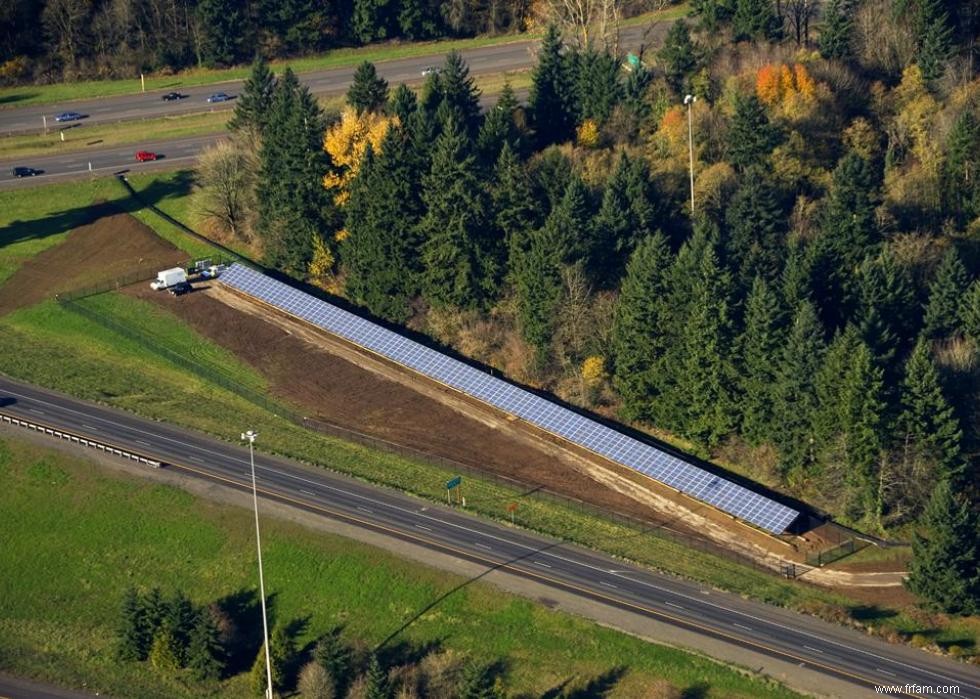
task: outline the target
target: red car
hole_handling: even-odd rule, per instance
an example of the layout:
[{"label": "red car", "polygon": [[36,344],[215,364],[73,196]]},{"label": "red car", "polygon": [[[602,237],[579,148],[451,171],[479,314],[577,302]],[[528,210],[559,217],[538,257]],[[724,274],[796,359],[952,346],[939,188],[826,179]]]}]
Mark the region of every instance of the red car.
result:
[{"label": "red car", "polygon": [[157,154],[153,152],[145,151],[138,151],[135,155],[137,161],[140,162],[153,161],[157,159]]}]

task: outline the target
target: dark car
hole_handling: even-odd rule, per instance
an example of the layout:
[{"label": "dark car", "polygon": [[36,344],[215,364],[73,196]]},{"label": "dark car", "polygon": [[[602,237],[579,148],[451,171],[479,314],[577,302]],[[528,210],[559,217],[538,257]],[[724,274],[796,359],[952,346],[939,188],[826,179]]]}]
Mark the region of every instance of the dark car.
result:
[{"label": "dark car", "polygon": [[232,99],[228,94],[221,92],[210,95],[207,99],[207,102],[210,103],[223,102]]},{"label": "dark car", "polygon": [[182,282],[171,286],[168,289],[169,293],[174,296],[179,296],[187,293],[192,291],[192,287],[190,283],[186,282]]},{"label": "dark car", "polygon": [[42,173],[43,171],[28,167],[14,167],[12,170],[12,176],[19,178],[31,176],[35,176]]},{"label": "dark car", "polygon": [[187,96],[178,92],[171,92],[166,94],[162,95],[161,99],[164,101],[174,101],[181,100]]},{"label": "dark car", "polygon": [[67,122],[79,120],[83,118],[83,115],[77,112],[70,111],[59,114],[55,117],[56,122]]}]

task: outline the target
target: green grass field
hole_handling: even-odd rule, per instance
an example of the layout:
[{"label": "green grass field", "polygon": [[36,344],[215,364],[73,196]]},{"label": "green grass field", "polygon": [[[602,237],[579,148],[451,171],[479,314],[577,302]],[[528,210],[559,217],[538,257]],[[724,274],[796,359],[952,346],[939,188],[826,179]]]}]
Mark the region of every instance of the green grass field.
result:
[{"label": "green grass field", "polygon": [[[377,62],[445,53],[451,50],[464,50],[538,38],[539,32],[526,34],[414,43],[396,43],[333,50],[317,56],[274,62],[271,67],[279,73],[288,66],[298,73],[353,66],[365,61]],[[82,81],[49,85],[34,85],[0,89],[0,109],[54,104],[68,101],[140,93],[140,82],[137,78],[128,80],[110,80]],[[243,79],[248,76],[250,70],[248,66],[226,69],[196,69],[169,76],[147,75],[145,81],[147,90],[171,90]],[[676,19],[687,15],[688,5],[684,3],[671,7],[660,13],[650,13],[623,21],[622,26],[631,26],[656,20],[661,21]]]},{"label": "green grass field", "polygon": [[[0,440],[0,511],[4,511],[4,554],[0,559],[0,670],[126,697],[247,696],[247,676],[234,677],[217,686],[198,688],[181,678],[161,675],[145,664],[117,662],[112,656],[113,624],[123,591],[130,585],[185,591],[200,604],[255,587],[254,543],[250,511],[197,500],[181,490],[105,473],[97,464],[14,439]],[[432,643],[481,659],[506,661],[505,687],[511,696],[524,692],[537,696],[566,681],[583,684],[617,668],[626,670],[608,697],[642,697],[658,679],[705,697],[796,697],[783,687],[681,651],[644,642],[506,594],[478,581],[454,591],[465,579],[415,565],[370,547],[266,518],[262,526],[267,590],[274,597],[273,618],[281,622],[308,619],[300,645],[341,624],[346,638],[377,644],[440,597],[450,593],[393,640],[421,648]]]},{"label": "green grass field", "polygon": [[[312,434],[216,386],[206,378],[173,365],[151,348],[164,346],[179,354],[198,358],[205,372],[219,366],[235,374],[251,388],[265,386],[262,377],[155,306],[123,295],[110,294],[83,301],[102,314],[153,334],[153,343],[136,343],[49,302],[0,318],[0,372],[83,397],[227,438],[234,438],[244,424],[264,434],[262,448],[436,500],[444,498],[443,484],[452,474],[448,469]],[[958,621],[896,609],[872,607],[816,587],[788,582],[749,567],[696,550],[652,532],[641,532],[607,519],[487,481],[468,477],[467,503],[475,512],[507,521],[506,505],[518,501],[517,524],[757,599],[789,607],[854,613],[869,625],[906,634],[926,634],[940,643],[974,648],[978,631],[976,620]],[[163,177],[146,176],[137,183],[144,195],[177,216],[187,202],[181,172]],[[81,184],[61,186],[59,202],[79,206],[95,197],[119,196],[119,185]],[[33,190],[0,193],[0,227],[9,225],[5,197],[19,194],[39,208],[38,232],[61,236],[63,230],[51,230],[43,207],[53,205]],[[0,248],[0,269],[11,268],[29,255],[21,241]],[[177,240],[187,237],[175,229],[166,232]],[[149,225],[157,226],[156,217],[147,214]],[[31,208],[18,209],[24,216]]]}]

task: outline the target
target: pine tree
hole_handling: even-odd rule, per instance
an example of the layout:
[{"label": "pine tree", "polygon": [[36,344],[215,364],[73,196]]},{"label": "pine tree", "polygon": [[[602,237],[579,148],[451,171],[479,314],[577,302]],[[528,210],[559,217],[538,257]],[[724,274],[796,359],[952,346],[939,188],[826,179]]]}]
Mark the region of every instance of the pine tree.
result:
[{"label": "pine tree", "polygon": [[529,232],[539,226],[538,208],[532,192],[530,178],[509,144],[505,142],[496,165],[494,181],[491,193],[496,226],[499,230],[507,250],[509,275],[513,276],[517,259],[524,251],[517,249],[529,240]]},{"label": "pine tree", "polygon": [[457,51],[450,51],[438,76],[441,100],[437,114],[437,121],[442,124],[450,113],[460,120],[467,137],[473,138],[477,135],[481,121],[481,111],[479,103],[480,93],[469,74],[469,68]]},{"label": "pine tree", "polygon": [[542,202],[542,214],[546,216],[553,209],[557,206],[563,197],[573,176],[574,172],[571,161],[561,151],[557,146],[552,146],[543,151],[533,164],[532,173],[537,199]]},{"label": "pine tree", "polygon": [[192,603],[183,591],[178,590],[168,604],[168,612],[165,623],[173,635],[175,651],[181,667],[187,664],[187,650],[192,632],[197,621],[197,614]]},{"label": "pine tree", "polygon": [[951,247],[944,257],[930,286],[928,303],[925,309],[924,326],[923,331],[931,338],[951,336],[960,328],[960,307],[970,284],[970,280],[955,247]]},{"label": "pine tree", "polygon": [[142,598],[134,587],[128,587],[124,596],[117,633],[117,644],[116,655],[121,660],[142,660],[146,659],[149,649],[151,638],[147,631],[146,614]]},{"label": "pine tree", "polygon": [[735,110],[731,121],[727,141],[728,160],[738,169],[744,170],[755,164],[761,165],[772,150],[781,140],[778,128],[770,123],[763,105],[755,95],[738,93],[735,98]]},{"label": "pine tree", "polygon": [[182,666],[178,654],[178,650],[173,633],[165,621],[154,635],[149,654],[149,661],[154,668],[160,672],[169,673],[176,671]]},{"label": "pine tree", "polygon": [[365,699],[391,699],[392,691],[388,679],[387,672],[380,662],[377,654],[372,654],[370,659],[366,678]]},{"label": "pine tree", "polygon": [[914,535],[912,547],[913,557],[905,583],[907,588],[919,597],[926,606],[952,614],[975,614],[980,606],[980,553],[978,549],[980,530],[976,515],[967,499],[956,495],[953,486],[944,479],[937,485],[928,505],[922,523],[923,531]]},{"label": "pine tree", "polygon": [[353,36],[362,44],[366,44],[376,40],[382,40],[390,37],[393,21],[393,0],[353,0],[353,4],[350,25]]},{"label": "pine tree", "polygon": [[241,4],[232,0],[200,0],[195,11],[197,21],[202,33],[200,44],[202,62],[209,68],[236,65],[244,55],[243,51],[248,35],[248,19]]},{"label": "pine tree", "polygon": [[276,87],[276,79],[264,57],[260,53],[253,62],[252,71],[236,101],[234,112],[228,123],[228,128],[234,132],[248,132],[258,136],[262,134],[267,123]]},{"label": "pine tree", "polygon": [[773,396],[780,350],[785,344],[782,313],[778,298],[763,278],[756,277],[746,300],[744,330],[739,340],[740,356],[739,386],[741,395],[738,405],[741,411],[741,435],[752,445],[773,441]]},{"label": "pine tree", "polygon": [[577,105],[576,114],[579,122],[590,119],[601,126],[608,119],[613,109],[623,99],[623,91],[620,79],[619,61],[610,53],[588,50],[578,55],[576,66],[576,87]]},{"label": "pine tree", "polygon": [[392,129],[385,137],[379,157],[375,157],[370,147],[362,160],[360,171],[352,186],[350,198],[345,209],[347,237],[343,241],[341,250],[344,266],[347,271],[346,291],[352,300],[363,305],[376,315],[394,322],[403,322],[408,316],[410,299],[418,291],[421,263],[418,257],[420,241],[417,231],[421,208],[411,147],[403,129]]},{"label": "pine tree", "polygon": [[505,144],[517,154],[523,151],[522,135],[515,120],[515,112],[519,108],[510,83],[506,82],[498,100],[494,107],[487,113],[477,139],[477,149],[483,162],[489,165],[495,163],[500,155],[502,148]]},{"label": "pine tree", "polygon": [[424,294],[434,305],[470,307],[479,306],[494,293],[500,268],[500,253],[498,241],[490,235],[488,206],[474,156],[469,153],[465,136],[450,120],[436,145],[431,169],[423,184],[423,198],[427,211],[420,224],[423,240],[422,253]]},{"label": "pine tree", "polygon": [[592,260],[591,276],[599,281],[602,286],[612,285],[621,274],[622,260],[628,259],[629,253],[621,254],[620,250],[632,245],[635,235],[642,239],[647,232],[638,230],[630,209],[627,190],[630,166],[628,157],[623,153],[616,168],[606,183],[600,207],[594,219],[594,232],[595,242]]},{"label": "pine tree", "polygon": [[782,268],[786,253],[785,246],[785,226],[786,216],[778,193],[762,168],[754,166],[747,170],[738,188],[733,195],[726,212],[727,239],[725,244],[726,258],[736,274],[740,288],[747,290],[755,276],[761,276],[768,281],[774,281]]},{"label": "pine tree", "polygon": [[592,219],[592,210],[587,187],[577,175],[573,174],[560,201],[551,211],[543,227],[552,229],[547,236],[557,243],[556,253],[563,263],[587,262],[594,249],[594,233]]},{"label": "pine tree", "polygon": [[555,330],[556,318],[562,292],[562,259],[560,249],[564,242],[555,226],[546,226],[532,231],[527,242],[519,247],[520,252],[513,270],[518,321],[522,337],[536,350],[536,362],[541,365],[548,356],[548,350]]},{"label": "pine tree", "polygon": [[698,28],[708,32],[713,33],[730,20],[735,10],[735,0],[692,0],[691,8],[692,13],[699,18]]},{"label": "pine tree", "polygon": [[375,67],[371,62],[365,61],[359,65],[354,74],[353,80],[346,96],[346,102],[360,114],[364,112],[378,112],[384,107],[388,99],[388,82],[378,75]]},{"label": "pine tree", "polygon": [[975,280],[970,286],[966,293],[960,308],[960,319],[963,328],[968,337],[972,338],[974,342],[980,344],[980,280]]},{"label": "pine tree", "polygon": [[697,66],[697,59],[695,46],[691,39],[689,28],[682,18],[673,23],[668,31],[662,48],[658,51],[657,55],[663,66],[668,83],[675,92],[680,94],[689,89],[689,77],[695,70]]},{"label": "pine tree", "polygon": [[208,609],[198,610],[196,621],[190,634],[188,641],[186,666],[190,669],[193,677],[199,681],[215,681],[220,679],[224,665],[224,650],[221,643],[219,631]]},{"label": "pine tree", "polygon": [[658,232],[640,242],[629,261],[616,307],[612,335],[614,363],[613,383],[623,401],[623,415],[630,420],[649,418],[651,412],[648,405],[655,400],[656,385],[653,374],[665,350],[664,336],[668,313],[665,302],[669,270],[672,260],[666,238]]},{"label": "pine tree", "polygon": [[344,691],[351,678],[352,664],[351,650],[344,644],[338,632],[335,631],[324,635],[317,642],[314,648],[313,657],[314,661],[326,671],[332,680],[334,689],[337,696],[343,696]]},{"label": "pine tree", "polygon": [[771,0],[736,0],[732,24],[735,40],[764,40],[776,38],[780,32],[780,22],[773,10]]},{"label": "pine tree", "polygon": [[844,399],[843,395],[845,378],[847,375],[853,358],[862,344],[860,335],[855,325],[849,324],[837,333],[827,349],[815,378],[814,387],[816,402],[812,422],[815,440],[821,451],[822,460],[829,462],[840,462],[844,460],[842,440]]},{"label": "pine tree", "polygon": [[828,0],[824,14],[824,19],[819,38],[819,46],[821,54],[827,59],[847,59],[853,55],[853,25],[851,0]]},{"label": "pine tree", "polygon": [[779,285],[780,293],[786,308],[797,308],[802,301],[807,300],[813,301],[812,280],[811,276],[812,272],[811,267],[812,258],[811,247],[798,240],[793,239],[787,242],[787,254],[785,263],[780,276]]},{"label": "pine tree", "polygon": [[773,414],[773,426],[775,442],[780,452],[782,469],[786,472],[802,468],[812,463],[815,446],[812,431],[813,418],[816,406],[814,380],[822,361],[824,350],[823,331],[812,304],[805,300],[799,307],[788,332],[787,341],[776,369],[776,383],[774,387]]},{"label": "pine tree", "polygon": [[965,470],[965,464],[961,456],[961,445],[962,433],[954,411],[944,396],[938,372],[932,361],[927,343],[920,337],[906,364],[901,394],[901,412],[898,423],[906,458],[926,458],[938,465],[938,476],[958,485]]},{"label": "pine tree", "polygon": [[631,219],[632,232],[629,236],[617,238],[616,250],[622,259],[627,259],[639,241],[652,234],[658,229],[659,221],[662,215],[659,206],[656,192],[647,163],[643,158],[632,158],[627,160],[626,197],[629,203],[629,215]]},{"label": "pine tree", "polygon": [[151,641],[164,622],[168,614],[168,605],[159,588],[155,587],[145,596],[143,604],[145,613],[146,631]]},{"label": "pine tree", "polygon": [[458,692],[459,699],[495,699],[499,696],[494,686],[494,678],[489,668],[479,663],[471,662],[465,668],[462,675]]},{"label": "pine tree", "polygon": [[859,288],[859,303],[856,319],[862,337],[872,350],[878,363],[885,368],[888,385],[895,386],[898,382],[898,368],[895,359],[914,342],[919,319],[912,316],[911,312],[917,305],[913,283],[908,269],[896,263],[893,256],[886,250],[875,259],[869,258],[861,265],[858,278]]},{"label": "pine tree", "polygon": [[438,6],[427,0],[401,0],[397,20],[398,26],[403,36],[410,41],[417,41],[437,36],[441,28],[438,13]]},{"label": "pine tree", "polygon": [[952,32],[944,0],[919,0],[915,8],[915,16],[912,23],[916,36],[917,51],[916,60],[924,81],[930,83],[941,77],[944,72],[953,47]]},{"label": "pine tree", "polygon": [[947,154],[943,169],[943,189],[948,208],[963,222],[980,215],[980,122],[972,109],[966,108],[954,123],[947,138],[946,147]]},{"label": "pine tree", "polygon": [[576,121],[576,115],[574,109],[574,82],[568,59],[562,55],[562,37],[555,25],[550,25],[541,43],[538,56],[538,63],[533,72],[529,100],[529,106],[537,134],[539,146],[543,147],[551,144],[565,141],[571,137]]},{"label": "pine tree", "polygon": [[388,110],[391,115],[397,117],[402,127],[408,128],[411,118],[418,108],[417,99],[414,92],[403,83],[400,83],[391,95]]}]

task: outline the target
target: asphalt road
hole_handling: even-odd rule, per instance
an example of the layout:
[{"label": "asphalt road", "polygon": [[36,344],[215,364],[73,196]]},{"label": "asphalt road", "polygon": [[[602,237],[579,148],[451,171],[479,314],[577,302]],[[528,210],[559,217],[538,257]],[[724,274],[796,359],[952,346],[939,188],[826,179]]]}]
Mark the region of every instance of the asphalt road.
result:
[{"label": "asphalt road", "polygon": [[[430,549],[515,574],[583,598],[630,611],[842,679],[866,690],[874,685],[958,686],[957,696],[980,698],[980,670],[905,647],[891,645],[842,627],[714,591],[705,595],[696,584],[655,574],[604,555],[469,516],[465,514],[290,461],[258,454],[256,464],[262,497],[296,506],[323,516],[425,546]],[[194,433],[0,378],[0,410],[144,453],[166,463],[166,468],[234,488],[249,488],[248,452],[243,448]],[[927,696],[910,690],[909,696]]]},{"label": "asphalt road", "polygon": [[[65,111],[80,112],[85,118],[75,124],[105,123],[234,108],[234,101],[212,104],[205,102],[208,96],[219,91],[235,96],[241,91],[243,81],[231,81],[196,87],[180,87],[180,77],[175,77],[171,87],[139,94],[139,82],[134,80],[134,94],[87,100],[78,100],[58,104],[0,109],[0,135],[41,132],[43,128],[42,116],[46,116],[48,131],[58,128],[54,116]],[[525,40],[461,51],[473,75],[529,69],[533,62],[533,54],[538,42]],[[422,81],[421,71],[426,67],[441,64],[446,53],[437,53],[426,56],[378,62],[378,73],[392,84]],[[355,66],[306,73],[299,76],[315,95],[337,94],[346,91],[353,77]],[[667,23],[661,23],[644,38],[645,25],[621,29],[620,44],[623,50],[634,50],[642,44],[657,40],[664,34]],[[162,95],[176,90],[187,97],[178,101],[166,102],[161,99]]]}]

